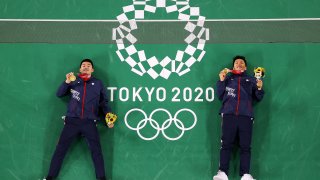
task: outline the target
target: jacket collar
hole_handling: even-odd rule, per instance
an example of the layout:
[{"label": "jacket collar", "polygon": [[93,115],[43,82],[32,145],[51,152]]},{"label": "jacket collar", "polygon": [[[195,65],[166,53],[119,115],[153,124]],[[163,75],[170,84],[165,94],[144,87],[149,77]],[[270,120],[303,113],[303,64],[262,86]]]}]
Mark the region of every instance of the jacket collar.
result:
[{"label": "jacket collar", "polygon": [[235,77],[242,76],[247,76],[247,70],[246,70],[240,74],[235,74],[231,73],[231,76],[237,76]]},{"label": "jacket collar", "polygon": [[80,74],[77,76],[85,82],[88,82],[92,77],[91,73],[90,75],[84,74]]}]

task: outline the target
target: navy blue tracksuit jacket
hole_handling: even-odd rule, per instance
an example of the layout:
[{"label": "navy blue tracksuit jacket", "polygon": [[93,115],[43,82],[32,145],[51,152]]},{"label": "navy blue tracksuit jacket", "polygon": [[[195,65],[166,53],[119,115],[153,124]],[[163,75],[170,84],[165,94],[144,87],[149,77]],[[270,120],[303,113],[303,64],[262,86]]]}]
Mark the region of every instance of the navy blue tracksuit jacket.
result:
[{"label": "navy blue tracksuit jacket", "polygon": [[101,107],[104,113],[105,114],[111,111],[111,109],[108,105],[108,100],[106,92],[102,82],[96,78],[92,77],[86,82],[81,79],[82,78],[77,77],[76,81],[74,81],[69,84],[63,82],[59,88],[56,94],[59,97],[69,95],[70,99],[66,115],[68,117],[74,117],[76,118],[97,120],[99,118],[98,113]]},{"label": "navy blue tracksuit jacket", "polygon": [[264,90],[258,90],[256,83],[256,78],[248,75],[245,72],[239,75],[233,74],[226,77],[227,78],[223,81],[218,80],[217,85],[217,91],[219,99],[222,100],[222,106],[220,110],[220,114],[226,114],[239,115],[251,117],[254,117],[253,109],[252,106],[253,100],[259,101],[263,98],[264,94]]}]

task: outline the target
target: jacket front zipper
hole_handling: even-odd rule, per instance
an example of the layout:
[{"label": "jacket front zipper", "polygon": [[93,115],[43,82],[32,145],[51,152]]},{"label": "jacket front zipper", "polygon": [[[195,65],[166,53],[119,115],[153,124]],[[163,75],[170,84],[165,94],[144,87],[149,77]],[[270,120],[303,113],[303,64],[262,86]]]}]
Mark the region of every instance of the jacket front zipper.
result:
[{"label": "jacket front zipper", "polygon": [[81,118],[83,118],[84,114],[85,98],[86,94],[86,82],[84,82],[84,91],[82,99],[82,109]]},{"label": "jacket front zipper", "polygon": [[238,82],[238,99],[236,109],[236,115],[238,115],[240,100],[240,91],[241,85],[240,84],[241,78],[239,75]]}]

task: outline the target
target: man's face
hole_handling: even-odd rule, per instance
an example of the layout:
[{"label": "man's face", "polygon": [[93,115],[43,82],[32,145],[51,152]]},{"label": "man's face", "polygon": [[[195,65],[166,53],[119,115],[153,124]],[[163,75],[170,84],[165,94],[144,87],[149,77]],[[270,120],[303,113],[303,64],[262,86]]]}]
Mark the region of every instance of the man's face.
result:
[{"label": "man's face", "polygon": [[248,68],[246,68],[246,65],[244,61],[245,60],[240,59],[236,59],[234,63],[234,65],[233,69],[236,70],[244,71]]},{"label": "man's face", "polygon": [[94,72],[94,70],[91,63],[89,62],[83,62],[81,65],[80,69],[80,73],[83,73],[91,75],[92,72]]}]

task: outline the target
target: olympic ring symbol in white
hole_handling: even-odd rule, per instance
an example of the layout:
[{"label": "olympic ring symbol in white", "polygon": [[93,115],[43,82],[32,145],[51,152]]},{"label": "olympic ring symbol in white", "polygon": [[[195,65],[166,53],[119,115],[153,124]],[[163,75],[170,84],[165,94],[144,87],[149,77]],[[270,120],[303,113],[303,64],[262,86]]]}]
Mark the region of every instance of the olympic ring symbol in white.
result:
[{"label": "olympic ring symbol in white", "polygon": [[[161,132],[164,137],[169,140],[174,141],[180,139],[184,134],[184,132],[190,130],[196,125],[197,121],[197,117],[195,113],[191,110],[186,108],[182,109],[181,109],[175,113],[173,117],[169,111],[165,109],[161,108],[153,110],[149,116],[142,110],[138,108],[134,108],[134,109],[129,110],[126,114],[124,118],[125,123],[128,128],[137,132],[138,136],[142,139],[147,141],[155,139],[159,134]],[[135,111],[137,111],[142,113],[144,117],[144,119],[140,120],[136,127],[133,127],[129,125],[128,120],[128,115]],[[189,112],[193,115],[194,120],[193,124],[189,127],[185,127],[184,123],[179,119],[177,117],[180,113],[185,111]],[[141,134],[140,130],[144,128],[149,122],[151,126],[151,127],[155,129],[156,131],[155,135],[151,137],[145,137]],[[164,121],[164,123],[160,126],[158,122],[152,118],[155,113],[161,111],[162,111],[166,113],[169,117],[168,119]],[[169,128],[173,123],[177,128],[181,130],[181,133],[176,137],[169,137],[165,132],[165,130]]]},{"label": "olympic ring symbol in white", "polygon": [[[205,17],[200,15],[200,7],[191,7],[188,0],[182,0],[178,1],[174,0],[170,1],[164,0],[157,0],[155,7],[153,2],[149,0],[141,0],[137,1],[133,0],[133,4],[123,7],[123,13],[117,16],[119,27],[113,28],[112,39],[116,42],[118,50],[116,52],[120,60],[127,63],[131,67],[131,71],[141,76],[147,74],[154,79],[161,77],[167,80],[171,74],[175,73],[181,76],[189,72],[190,72],[192,66],[197,62],[201,62],[206,52],[204,49],[207,40],[209,40],[209,29],[205,27]],[[177,51],[175,57],[170,57],[166,56],[164,59],[160,59],[154,56],[148,57],[144,50],[140,50],[136,48],[135,44],[138,40],[132,33],[136,30],[138,30],[137,20],[144,19],[144,13],[155,13],[158,8],[164,8],[168,14],[175,12],[178,14],[177,20],[188,23],[185,26],[184,30],[188,31],[189,35],[185,39],[187,46],[183,49]],[[135,17],[130,17],[132,13]]]}]

